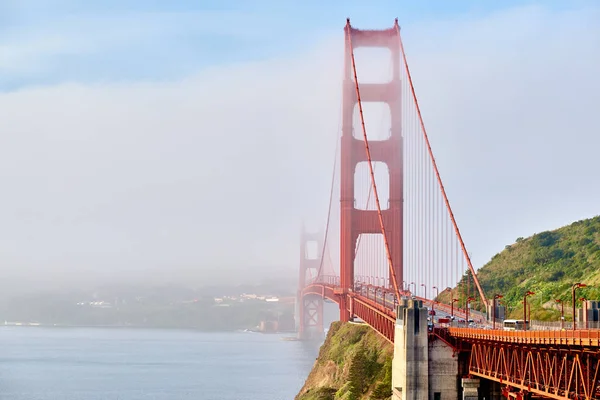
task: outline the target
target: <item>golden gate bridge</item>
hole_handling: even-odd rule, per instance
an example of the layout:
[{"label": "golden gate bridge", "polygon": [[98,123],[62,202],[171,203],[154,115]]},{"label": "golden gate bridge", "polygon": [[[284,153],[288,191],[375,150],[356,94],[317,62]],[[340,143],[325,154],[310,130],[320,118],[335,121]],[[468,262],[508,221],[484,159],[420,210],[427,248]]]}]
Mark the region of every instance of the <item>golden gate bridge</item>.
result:
[{"label": "golden gate bridge", "polygon": [[[465,376],[482,378],[499,384],[505,397],[528,398],[535,396],[563,399],[585,399],[600,398],[600,329],[527,330],[510,332],[494,329],[483,320],[484,314],[471,309],[471,305],[496,312],[498,296],[488,299],[479,283],[441,178],[419,105],[397,19],[392,28],[381,30],[363,30],[353,27],[348,19],[344,30],[345,48],[343,66],[341,131],[335,156],[327,220],[323,235],[302,231],[298,297],[299,337],[304,338],[323,332],[323,299],[338,303],[341,321],[360,319],[393,344],[407,298],[465,319],[465,326],[435,325],[428,332],[428,341],[438,341],[449,347],[463,365],[459,368]],[[363,78],[371,60],[356,57],[364,49],[381,49],[388,63],[388,75],[376,83]],[[375,118],[367,120],[367,108],[378,106],[381,120],[377,130]],[[476,327],[469,324],[469,314],[480,322]],[[458,296],[453,288],[460,283],[463,290]],[[308,246],[313,245],[314,255],[308,257]]]}]

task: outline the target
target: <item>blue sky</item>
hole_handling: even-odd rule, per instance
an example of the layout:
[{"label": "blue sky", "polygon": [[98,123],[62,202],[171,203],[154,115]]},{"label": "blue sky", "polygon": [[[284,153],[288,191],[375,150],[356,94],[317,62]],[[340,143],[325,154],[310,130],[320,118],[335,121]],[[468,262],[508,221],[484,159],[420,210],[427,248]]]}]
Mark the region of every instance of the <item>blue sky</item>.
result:
[{"label": "blue sky", "polygon": [[[600,8],[596,1],[443,1],[237,1],[5,1],[0,1],[0,209],[0,292],[13,287],[20,278],[43,285],[113,279],[117,270],[121,277],[200,282],[207,277],[248,279],[265,274],[296,276],[299,231],[303,217],[311,228],[323,227],[329,197],[332,156],[338,136],[345,17],[359,28],[386,28],[398,17],[417,92],[440,171],[469,251],[477,268],[517,238],[600,214],[597,155],[600,143],[597,113],[600,102]],[[357,50],[359,75],[383,67],[378,58],[362,58]],[[366,112],[366,124],[373,124],[382,117]]]},{"label": "blue sky", "polygon": [[100,2],[60,0],[54,1],[5,1],[4,10],[0,9],[0,48],[4,53],[0,58],[0,91],[10,91],[32,85],[44,85],[62,82],[93,82],[179,79],[207,66],[263,59],[297,51],[311,45],[323,35],[338,32],[348,16],[356,26],[388,26],[397,15],[402,26],[408,27],[440,18],[458,23],[463,19],[485,15],[513,7],[543,4],[546,9],[580,8],[584,2],[543,1],[448,1],[442,0],[422,2],[404,1],[305,1],[299,2],[249,1],[104,1]]}]

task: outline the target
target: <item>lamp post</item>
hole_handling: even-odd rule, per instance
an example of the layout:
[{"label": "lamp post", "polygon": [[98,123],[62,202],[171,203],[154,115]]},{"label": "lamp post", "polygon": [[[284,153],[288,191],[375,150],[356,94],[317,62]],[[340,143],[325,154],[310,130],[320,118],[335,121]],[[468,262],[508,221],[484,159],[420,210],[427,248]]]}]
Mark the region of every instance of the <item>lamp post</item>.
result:
[{"label": "lamp post", "polygon": [[564,304],[562,300],[560,299],[555,299],[555,302],[560,304],[561,306],[561,330],[564,329]]},{"label": "lamp post", "polygon": [[451,302],[451,316],[453,320],[454,316],[454,303],[459,301],[458,300],[457,298],[453,298]]},{"label": "lamp post", "polygon": [[497,300],[504,297],[500,294],[495,294],[493,298],[493,308],[492,312],[493,318],[493,329],[495,329],[496,319],[496,314]]},{"label": "lamp post", "polygon": [[531,295],[533,295],[536,293],[529,291],[527,291],[524,296],[523,304],[524,304],[523,314],[524,324],[524,330],[528,330],[528,324],[527,326],[528,321],[527,316],[527,297]]},{"label": "lamp post", "polygon": [[466,301],[466,322],[467,328],[469,325],[469,310],[470,302],[476,299],[475,298],[470,296],[469,296]]},{"label": "lamp post", "polygon": [[432,290],[435,290],[436,294],[434,298],[433,300],[432,298],[432,310],[434,310],[434,306],[437,301],[438,300],[436,300],[439,295],[439,292],[437,286],[432,286]]},{"label": "lamp post", "polygon": [[583,297],[578,299],[582,302],[583,308],[583,318],[585,321],[585,327],[587,330],[587,302],[586,298]]},{"label": "lamp post", "polygon": [[419,285],[422,286],[424,289],[424,298],[427,299],[427,292],[426,285],[422,283],[422,284]]},{"label": "lamp post", "polygon": [[[414,291],[415,290],[416,293],[416,286],[415,282],[411,282],[409,285],[409,292],[410,290],[410,285],[414,285],[415,287]],[[413,294],[411,291],[411,296]]]},{"label": "lamp post", "polygon": [[402,286],[403,290],[407,290],[406,287],[406,281],[402,281]]},{"label": "lamp post", "polygon": [[576,289],[586,287],[587,285],[583,283],[575,283],[572,287],[572,299],[573,319],[573,330],[576,330]]}]

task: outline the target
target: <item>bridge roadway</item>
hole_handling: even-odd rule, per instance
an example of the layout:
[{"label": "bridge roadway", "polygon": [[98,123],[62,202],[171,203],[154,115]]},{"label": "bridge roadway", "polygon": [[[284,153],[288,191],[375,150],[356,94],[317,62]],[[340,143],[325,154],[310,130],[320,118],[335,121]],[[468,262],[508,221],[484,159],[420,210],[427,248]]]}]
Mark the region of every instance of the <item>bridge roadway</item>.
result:
[{"label": "bridge roadway", "polygon": [[[394,294],[387,289],[357,282],[354,289],[345,295],[350,298],[349,304],[351,313],[370,325],[379,333],[392,343],[394,342],[394,333],[396,318],[396,309],[397,301]],[[335,276],[321,276],[306,286],[302,292],[302,296],[314,295],[329,299],[339,304],[340,298],[343,294],[339,286],[339,278]],[[413,295],[407,291],[402,293],[408,297],[423,301],[426,304],[433,304],[434,309],[462,319],[466,319],[466,311],[461,309]],[[474,311],[469,315],[473,315],[481,327],[485,321],[481,313]]]},{"label": "bridge roadway", "polygon": [[[506,331],[499,329],[492,330],[489,325],[484,328],[435,325],[430,335],[430,340],[441,340],[453,348],[455,353],[467,353],[469,376],[483,378],[503,385],[502,394],[506,397],[521,399],[531,395],[557,399],[600,399],[600,329]],[[349,311],[369,325],[393,344],[396,321],[396,300],[386,292],[385,288],[377,288],[361,285],[347,293],[342,292],[336,277],[319,277],[318,282],[314,281],[303,290],[302,295],[318,295],[339,303],[341,296],[348,296]],[[451,306],[435,303],[435,309],[449,311]],[[454,315],[465,318],[465,311],[455,309]],[[431,300],[416,298],[430,304]]]}]

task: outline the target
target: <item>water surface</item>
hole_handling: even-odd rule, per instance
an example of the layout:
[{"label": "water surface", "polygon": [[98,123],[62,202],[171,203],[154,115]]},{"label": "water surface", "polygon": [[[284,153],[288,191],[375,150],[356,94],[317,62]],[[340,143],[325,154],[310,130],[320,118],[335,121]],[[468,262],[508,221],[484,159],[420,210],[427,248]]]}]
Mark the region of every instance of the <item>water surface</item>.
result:
[{"label": "water surface", "polygon": [[209,400],[293,400],[311,368],[318,351],[316,346],[301,342],[282,341],[280,335],[267,335],[252,333],[206,333],[190,331],[128,329],[92,329],[24,327],[1,327],[0,332],[0,399],[25,400],[168,400],[186,399]]}]

